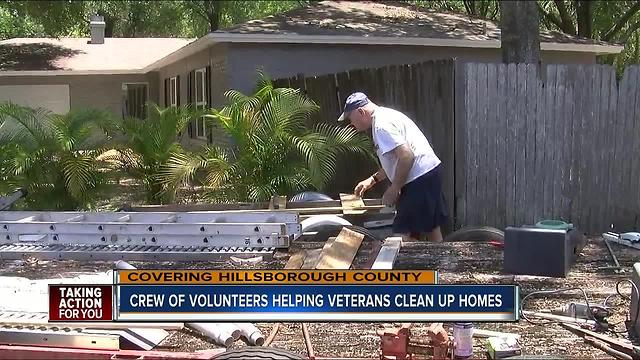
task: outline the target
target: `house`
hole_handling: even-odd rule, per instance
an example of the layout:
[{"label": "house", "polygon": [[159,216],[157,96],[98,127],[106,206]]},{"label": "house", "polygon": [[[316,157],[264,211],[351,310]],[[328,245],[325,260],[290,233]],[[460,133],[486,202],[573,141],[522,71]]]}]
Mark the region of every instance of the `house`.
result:
[{"label": "house", "polygon": [[[284,14],[253,21],[211,33],[199,39],[170,39],[148,38],[128,39],[104,38],[104,24],[98,16],[91,21],[91,39],[11,39],[0,42],[0,100],[11,100],[29,105],[42,105],[57,111],[65,111],[74,107],[94,107],[107,108],[117,114],[141,116],[145,100],[168,106],[190,103],[200,107],[223,105],[225,90],[232,88],[248,93],[255,84],[257,68],[263,68],[272,78],[289,77],[300,73],[315,75],[339,72],[351,69],[409,63],[453,57],[469,62],[498,62],[501,58],[500,31],[496,23],[459,14],[420,10],[404,3],[356,1],[322,1]],[[624,46],[552,32],[541,32],[541,59],[543,64],[561,63],[594,64],[598,55],[619,53]],[[213,141],[203,121],[197,120],[189,134],[196,142]]]}]

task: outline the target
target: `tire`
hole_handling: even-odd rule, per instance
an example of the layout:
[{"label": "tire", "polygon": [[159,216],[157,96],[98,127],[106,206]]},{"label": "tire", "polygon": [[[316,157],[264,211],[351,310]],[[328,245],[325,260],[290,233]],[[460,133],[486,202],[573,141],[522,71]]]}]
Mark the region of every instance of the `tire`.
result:
[{"label": "tire", "polygon": [[445,237],[444,242],[474,241],[475,242],[487,242],[493,240],[504,242],[504,231],[492,227],[484,226],[473,226],[460,229],[450,234]]},{"label": "tire", "polygon": [[231,350],[225,352],[212,358],[215,360],[249,360],[253,359],[258,360],[303,360],[305,357],[280,349],[269,347],[246,347],[246,348]]},{"label": "tire", "polygon": [[289,201],[294,202],[307,202],[322,201],[333,200],[330,196],[320,193],[311,191],[307,191],[295,195],[290,198]]}]

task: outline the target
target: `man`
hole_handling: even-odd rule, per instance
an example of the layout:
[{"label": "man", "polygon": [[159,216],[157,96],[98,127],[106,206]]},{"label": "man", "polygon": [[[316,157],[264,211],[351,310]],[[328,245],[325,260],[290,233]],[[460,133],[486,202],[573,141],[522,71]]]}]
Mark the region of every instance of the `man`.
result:
[{"label": "man", "polygon": [[442,241],[440,226],[446,222],[448,217],[446,205],[443,198],[440,171],[441,162],[434,152],[429,142],[414,122],[401,112],[374,104],[365,94],[358,92],[347,97],[343,112],[338,121],[348,120],[357,131],[362,132],[371,129],[377,155],[380,161],[381,168],[371,176],[357,184],[353,192],[359,197],[377,183],[387,178],[391,181],[391,185],[385,192],[382,199],[385,205],[396,207],[396,215],[393,225],[394,233],[402,235],[405,241],[414,234],[427,234],[429,241]]}]

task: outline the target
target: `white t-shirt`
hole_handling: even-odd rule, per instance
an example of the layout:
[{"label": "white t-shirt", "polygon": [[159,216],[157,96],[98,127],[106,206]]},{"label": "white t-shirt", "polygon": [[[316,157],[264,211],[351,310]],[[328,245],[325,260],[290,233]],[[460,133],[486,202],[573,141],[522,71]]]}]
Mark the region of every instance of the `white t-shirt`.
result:
[{"label": "white t-shirt", "polygon": [[380,163],[390,181],[394,180],[398,159],[391,150],[406,143],[412,149],[414,156],[414,162],[404,185],[427,173],[439,165],[441,161],[436,155],[427,139],[421,131],[412,120],[402,113],[396,110],[380,106],[378,106],[373,114],[372,132],[373,140]]}]

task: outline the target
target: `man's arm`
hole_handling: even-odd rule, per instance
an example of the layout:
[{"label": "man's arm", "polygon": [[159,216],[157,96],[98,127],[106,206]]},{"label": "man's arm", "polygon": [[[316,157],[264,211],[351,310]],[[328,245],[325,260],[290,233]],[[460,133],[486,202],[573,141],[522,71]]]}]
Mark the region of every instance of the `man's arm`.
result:
[{"label": "man's arm", "polygon": [[394,149],[393,151],[398,160],[396,167],[395,175],[392,181],[392,186],[396,187],[398,191],[403,187],[405,183],[409,173],[413,165],[415,157],[412,150],[407,144],[403,144]]},{"label": "man's arm", "polygon": [[401,188],[403,187],[414,162],[414,154],[406,143],[395,148],[393,151],[398,160],[396,167],[395,175],[391,185],[384,193],[382,200],[384,205],[394,205],[398,199]]},{"label": "man's arm", "polygon": [[388,178],[383,168],[381,166],[377,171],[377,172],[372,175],[372,178],[376,181],[374,182],[378,183]]}]

